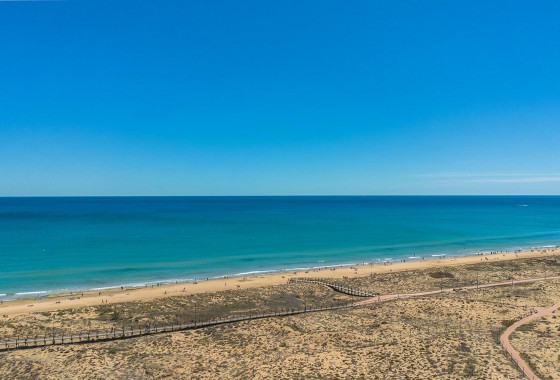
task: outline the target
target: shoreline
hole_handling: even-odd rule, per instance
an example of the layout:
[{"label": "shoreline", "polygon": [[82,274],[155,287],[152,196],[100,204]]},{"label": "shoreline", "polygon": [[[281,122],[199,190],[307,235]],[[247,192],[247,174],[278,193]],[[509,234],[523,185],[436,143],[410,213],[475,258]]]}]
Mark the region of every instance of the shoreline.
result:
[{"label": "shoreline", "polygon": [[425,259],[407,260],[399,262],[347,264],[326,267],[303,269],[294,269],[282,271],[254,274],[250,276],[229,276],[193,282],[182,282],[157,285],[147,285],[139,287],[119,287],[102,290],[93,290],[52,295],[38,299],[21,299],[0,302],[0,317],[39,312],[55,311],[63,309],[86,307],[133,301],[148,301],[156,299],[176,296],[233,290],[286,284],[289,277],[298,276],[321,277],[335,279],[346,277],[360,277],[373,274],[473,264],[488,261],[501,261],[548,256],[560,254],[560,246],[550,246],[511,251],[501,251],[477,253],[464,256],[431,256]]},{"label": "shoreline", "polygon": [[216,280],[221,280],[295,272],[339,269],[347,267],[370,265],[389,265],[406,262],[418,262],[434,260],[485,255],[496,253],[504,253],[554,249],[560,249],[560,244],[546,244],[537,246],[519,247],[513,247],[491,250],[477,250],[465,252],[440,253],[442,252],[418,254],[412,253],[402,254],[386,258],[378,258],[373,261],[362,260],[351,263],[347,262],[331,263],[324,265],[301,264],[301,266],[289,268],[278,268],[251,270],[245,272],[218,274],[220,275],[193,275],[189,277],[156,279],[143,281],[141,280],[94,287],[85,287],[65,288],[46,290],[29,290],[18,292],[9,292],[3,291],[0,295],[0,303],[20,301],[37,301],[68,296],[76,297],[84,293],[106,292],[116,290],[123,290],[142,289],[148,287],[198,283]]}]

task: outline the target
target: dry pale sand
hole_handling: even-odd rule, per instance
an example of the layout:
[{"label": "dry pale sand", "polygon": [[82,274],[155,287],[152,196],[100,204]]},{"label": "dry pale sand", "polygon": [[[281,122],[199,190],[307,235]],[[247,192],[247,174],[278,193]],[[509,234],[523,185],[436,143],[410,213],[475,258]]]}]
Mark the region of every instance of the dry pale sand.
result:
[{"label": "dry pale sand", "polygon": [[491,289],[466,294],[454,293],[422,299],[405,299],[364,308],[317,313],[283,318],[274,318],[198,330],[105,343],[99,343],[12,352],[0,355],[0,377],[31,379],[133,379],[167,378],[194,379],[320,379],[516,379],[520,376],[494,339],[500,328],[528,311],[525,306],[528,302],[539,306],[551,303],[560,289],[560,281],[555,280],[544,283]]},{"label": "dry pale sand", "polygon": [[553,315],[538,319],[520,327],[511,335],[510,341],[513,347],[519,352],[521,356],[531,367],[534,373],[542,379],[560,379],[560,319],[558,315],[560,312],[556,311]]},{"label": "dry pale sand", "polygon": [[47,299],[31,300],[27,299],[0,303],[0,315],[10,315],[34,312],[43,312],[100,305],[104,303],[119,303],[131,301],[144,301],[180,295],[196,294],[243,288],[254,288],[273,285],[285,284],[290,276],[305,276],[341,279],[345,277],[359,277],[374,273],[375,274],[455,266],[469,264],[560,254],[560,248],[548,248],[510,252],[501,252],[496,254],[474,255],[458,257],[410,260],[403,263],[381,264],[365,264],[348,267],[331,268],[303,271],[273,273],[265,275],[224,279],[216,279],[194,283],[187,283],[171,284],[138,288],[117,289],[94,292],[76,293],[72,295],[63,295]]},{"label": "dry pale sand", "polygon": [[[412,292],[435,289],[441,286],[457,286],[458,291],[422,298],[397,300],[365,307],[259,320],[190,331],[142,337],[121,341],[52,347],[0,353],[0,378],[43,379],[317,379],[514,379],[522,378],[495,339],[503,328],[535,309],[552,305],[560,301],[560,279],[466,292],[459,288],[468,284],[500,281],[506,279],[560,275],[560,251],[550,250],[518,253],[501,254],[380,266],[360,266],[355,269],[301,273],[297,275],[332,277],[341,283],[383,293]],[[105,329],[125,323],[168,322],[196,317],[202,319],[274,308],[349,302],[358,298],[338,294],[325,287],[311,284],[286,284],[287,274],[235,280],[225,292],[217,281],[113,293],[111,304],[95,304],[95,295],[71,301],[63,298],[61,304],[50,304],[51,300],[35,304],[47,308],[39,312],[35,307],[26,308],[24,301],[4,306],[6,317],[0,317],[0,337],[39,335],[54,328],[58,331],[81,331],[85,328]],[[544,375],[558,373],[558,335],[556,318],[540,330],[519,332],[527,335],[519,338],[514,334],[511,342],[532,361],[538,363],[538,372]],[[87,302],[81,308],[77,302]]]}]

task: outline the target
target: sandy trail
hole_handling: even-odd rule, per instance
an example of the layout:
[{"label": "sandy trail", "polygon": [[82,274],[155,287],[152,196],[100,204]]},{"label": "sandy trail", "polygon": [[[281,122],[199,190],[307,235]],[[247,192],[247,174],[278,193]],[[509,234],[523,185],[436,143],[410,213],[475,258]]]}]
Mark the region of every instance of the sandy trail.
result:
[{"label": "sandy trail", "polygon": [[[479,285],[467,286],[459,288],[447,288],[438,290],[414,293],[380,295],[363,301],[332,307],[309,309],[286,310],[284,313],[272,312],[253,315],[230,318],[225,319],[221,321],[209,321],[198,323],[198,328],[258,319],[274,317],[287,316],[312,312],[324,311],[357,307],[398,299],[412,298],[452,292],[506,286],[513,286],[517,284],[529,283],[546,280],[560,279],[560,276],[552,276],[548,277],[543,277],[527,279],[506,281]],[[173,326],[161,326],[155,330],[143,331],[140,329],[125,331],[123,326],[122,334],[116,331],[99,333],[95,336],[95,340],[104,339],[109,340],[131,338],[145,335],[149,335],[166,332],[180,331],[197,328],[197,323],[187,323]],[[71,336],[66,335],[54,336],[48,339],[46,337],[25,339],[23,343],[25,348],[36,348],[48,345],[58,345],[78,343],[86,339],[90,342],[90,333],[84,333]],[[554,312],[560,305],[560,303],[550,308],[542,311],[534,315],[520,321],[512,326],[518,326],[531,319]],[[8,350],[9,346],[18,345],[16,340],[0,341],[0,351]],[[313,282],[330,287],[329,283],[317,280]],[[515,352],[508,341],[507,342],[512,352]],[[537,377],[530,377],[530,379],[537,379]],[[517,358],[522,361],[517,353]]]},{"label": "sandy trail", "polygon": [[560,279],[560,276],[550,276],[548,277],[542,277],[529,279],[513,280],[494,283],[479,285],[466,286],[458,288],[446,288],[437,290],[415,293],[392,294],[382,295],[355,303],[356,306],[361,306],[390,300],[410,298],[426,296],[457,291],[462,291],[505,286],[512,286],[516,284],[530,283],[540,281],[547,280]]},{"label": "sandy trail", "polygon": [[533,380],[540,380],[540,378],[535,374],[527,363],[523,360],[518,351],[515,350],[511,344],[509,338],[514,331],[521,326],[535,319],[551,315],[558,309],[560,308],[560,302],[548,308],[542,309],[535,313],[520,320],[508,327],[500,337],[500,341],[502,345],[520,367],[528,379]]}]

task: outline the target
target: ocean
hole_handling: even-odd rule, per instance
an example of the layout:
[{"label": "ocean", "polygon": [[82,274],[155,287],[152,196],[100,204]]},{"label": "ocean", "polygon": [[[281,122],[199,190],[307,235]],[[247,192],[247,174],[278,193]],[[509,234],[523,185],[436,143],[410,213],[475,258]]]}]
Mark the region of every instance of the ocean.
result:
[{"label": "ocean", "polygon": [[560,245],[560,196],[304,196],[298,197],[58,197],[0,198],[0,299],[44,296],[50,293],[191,280],[230,275],[244,275],[289,269],[320,267],[367,262],[414,260],[442,255],[467,255],[483,251],[508,250]]}]

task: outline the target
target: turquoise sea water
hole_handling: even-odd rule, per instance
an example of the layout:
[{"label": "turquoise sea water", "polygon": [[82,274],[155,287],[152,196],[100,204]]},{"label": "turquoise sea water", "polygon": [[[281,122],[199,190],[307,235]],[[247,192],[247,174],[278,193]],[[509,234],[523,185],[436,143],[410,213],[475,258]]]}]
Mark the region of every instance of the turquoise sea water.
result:
[{"label": "turquoise sea water", "polygon": [[316,267],[350,263],[405,259],[410,260],[437,255],[465,255],[480,251],[501,250],[560,244],[560,197],[407,197],[358,196],[354,197],[90,197],[52,198],[0,198],[0,299],[44,295],[53,292],[181,280],[296,268]]}]

